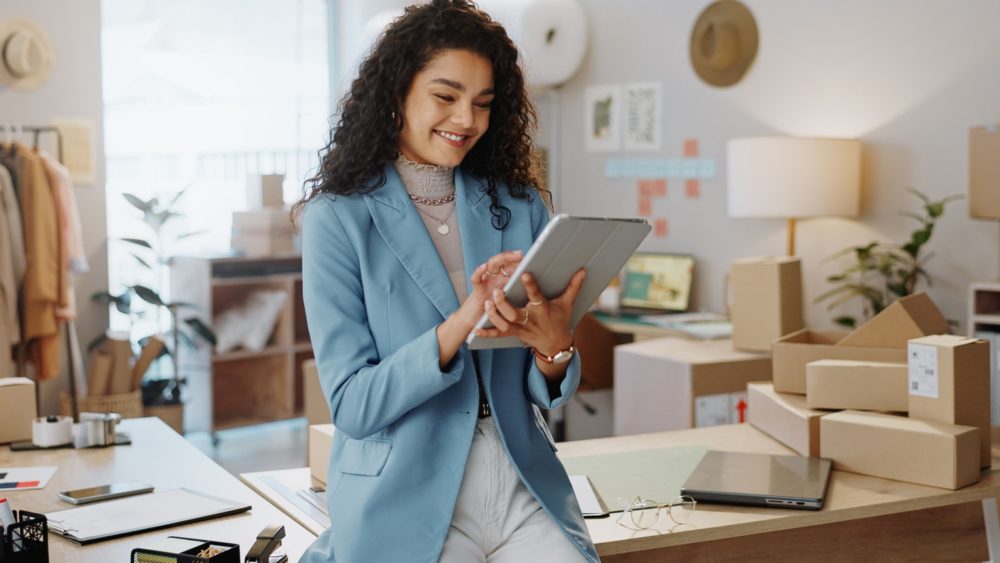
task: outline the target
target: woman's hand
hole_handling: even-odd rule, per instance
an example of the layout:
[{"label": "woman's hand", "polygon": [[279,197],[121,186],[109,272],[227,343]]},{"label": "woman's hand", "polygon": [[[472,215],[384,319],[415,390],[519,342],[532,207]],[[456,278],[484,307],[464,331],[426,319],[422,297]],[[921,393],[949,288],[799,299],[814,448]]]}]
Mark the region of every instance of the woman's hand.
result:
[{"label": "woman's hand", "polygon": [[[477,330],[476,334],[481,337],[493,338],[511,336],[517,337],[543,355],[550,356],[570,347],[573,341],[569,326],[574,305],[586,274],[585,270],[581,268],[573,277],[562,294],[555,299],[546,300],[532,275],[527,273],[522,275],[522,282],[525,286],[528,303],[524,308],[515,307],[508,301],[500,288],[494,289],[492,298],[484,303],[484,309],[494,328]],[[565,366],[553,366],[543,362],[539,366],[547,376],[560,376],[565,370]]]}]

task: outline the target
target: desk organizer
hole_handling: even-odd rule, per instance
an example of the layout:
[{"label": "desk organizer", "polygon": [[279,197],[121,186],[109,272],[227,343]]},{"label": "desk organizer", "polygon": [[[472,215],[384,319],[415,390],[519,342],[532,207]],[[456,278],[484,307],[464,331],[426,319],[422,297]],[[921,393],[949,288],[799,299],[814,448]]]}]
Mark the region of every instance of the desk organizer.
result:
[{"label": "desk organizer", "polygon": [[[136,548],[131,551],[131,563],[241,563],[239,544],[174,536],[167,536],[169,538],[203,542],[199,545],[180,553],[174,553],[148,548]],[[197,554],[209,547],[225,548],[225,550],[211,557],[201,557]]]},{"label": "desk organizer", "polygon": [[0,539],[0,563],[48,563],[48,529],[46,516],[21,510],[14,512],[16,522],[7,527]]}]

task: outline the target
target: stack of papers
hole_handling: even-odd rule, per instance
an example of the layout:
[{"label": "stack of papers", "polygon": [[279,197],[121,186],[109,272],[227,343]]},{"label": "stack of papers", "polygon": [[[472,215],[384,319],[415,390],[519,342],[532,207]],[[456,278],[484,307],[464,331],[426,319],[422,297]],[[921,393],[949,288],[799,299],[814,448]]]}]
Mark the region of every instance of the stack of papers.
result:
[{"label": "stack of papers", "polygon": [[666,315],[646,315],[639,317],[642,321],[665,329],[675,331],[694,338],[705,339],[713,339],[728,338],[732,336],[732,325],[727,317],[713,313],[697,312]]}]

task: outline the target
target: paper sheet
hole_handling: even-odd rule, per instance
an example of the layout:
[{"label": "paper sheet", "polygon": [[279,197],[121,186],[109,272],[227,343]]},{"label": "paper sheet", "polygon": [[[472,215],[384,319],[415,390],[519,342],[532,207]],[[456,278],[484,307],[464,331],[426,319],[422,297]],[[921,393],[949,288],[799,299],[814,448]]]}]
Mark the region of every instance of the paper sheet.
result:
[{"label": "paper sheet", "polygon": [[603,516],[609,512],[599,499],[590,482],[586,475],[569,475],[570,482],[584,517],[591,516]]},{"label": "paper sheet", "polygon": [[44,488],[57,470],[57,466],[40,466],[36,467],[0,467],[0,492],[7,490],[28,490]]}]

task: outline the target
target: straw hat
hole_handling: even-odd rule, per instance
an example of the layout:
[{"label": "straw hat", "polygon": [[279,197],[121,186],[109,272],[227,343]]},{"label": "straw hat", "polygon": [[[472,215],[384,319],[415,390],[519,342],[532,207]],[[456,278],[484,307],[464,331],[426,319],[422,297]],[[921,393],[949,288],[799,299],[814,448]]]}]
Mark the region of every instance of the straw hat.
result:
[{"label": "straw hat", "polygon": [[690,57],[693,68],[701,79],[714,86],[729,86],[738,82],[750,67],[756,55],[758,44],[758,34],[753,15],[745,5],[735,0],[719,0],[709,5],[699,16],[693,28],[690,40]]},{"label": "straw hat", "polygon": [[37,88],[46,81],[52,70],[53,49],[48,35],[32,21],[21,18],[14,18],[0,21],[0,86],[18,90],[29,90]]}]

